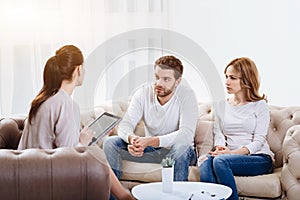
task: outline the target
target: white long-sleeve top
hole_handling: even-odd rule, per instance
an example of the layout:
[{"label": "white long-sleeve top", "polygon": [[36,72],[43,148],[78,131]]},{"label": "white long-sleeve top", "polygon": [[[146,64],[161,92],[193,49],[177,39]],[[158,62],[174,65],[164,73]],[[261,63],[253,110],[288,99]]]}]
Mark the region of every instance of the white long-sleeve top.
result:
[{"label": "white long-sleeve top", "polygon": [[269,155],[273,157],[274,154],[271,151],[267,142],[266,137],[270,121],[270,116],[267,104],[264,100],[262,100],[255,102],[251,102],[247,104],[239,106],[233,106],[229,104],[227,100],[217,102],[215,109],[215,119],[214,128],[215,140],[214,145],[220,145],[227,146],[230,150],[234,150],[242,147],[246,147],[250,152],[250,154],[255,154],[264,153]]},{"label": "white long-sleeve top", "polygon": [[193,145],[194,138],[197,120],[198,110],[196,97],[192,89],[188,85],[181,82],[177,87],[175,93],[167,103],[163,105],[160,104],[154,90],[154,83],[150,84],[144,85],[136,91],[131,100],[130,104],[124,117],[119,126],[118,134],[124,141],[128,143],[128,136],[134,134],[134,130],[138,122],[142,119],[145,125],[145,137],[158,136],[159,138],[159,147],[169,147],[176,143]]},{"label": "white long-sleeve top", "polygon": [[31,125],[28,121],[25,125],[24,129],[18,148],[19,150],[23,149],[32,148],[51,149],[61,147],[70,147],[79,145],[80,125],[80,112],[79,107],[72,99],[64,90],[59,90],[56,94],[48,99],[43,103],[42,103],[33,119]]}]

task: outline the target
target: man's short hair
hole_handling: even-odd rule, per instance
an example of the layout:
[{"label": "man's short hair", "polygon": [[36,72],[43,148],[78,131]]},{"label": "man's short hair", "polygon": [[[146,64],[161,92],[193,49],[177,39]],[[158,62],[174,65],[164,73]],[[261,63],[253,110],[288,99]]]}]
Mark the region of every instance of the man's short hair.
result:
[{"label": "man's short hair", "polygon": [[162,68],[163,69],[173,69],[174,71],[174,75],[176,79],[180,78],[182,76],[183,70],[183,66],[180,60],[177,58],[173,56],[167,55],[169,56],[163,56],[156,60],[155,63],[155,67],[158,66]]}]

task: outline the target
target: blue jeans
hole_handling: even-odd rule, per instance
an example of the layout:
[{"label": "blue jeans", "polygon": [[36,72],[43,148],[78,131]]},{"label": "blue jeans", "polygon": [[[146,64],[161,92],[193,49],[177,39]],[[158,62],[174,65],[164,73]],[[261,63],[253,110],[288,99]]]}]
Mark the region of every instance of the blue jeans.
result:
[{"label": "blue jeans", "polygon": [[197,161],[196,153],[192,146],[188,145],[173,145],[170,149],[164,148],[156,148],[149,146],[144,149],[144,153],[142,157],[137,157],[133,156],[129,153],[127,148],[128,144],[121,139],[120,137],[116,136],[110,136],[104,141],[103,145],[103,149],[106,155],[108,161],[112,169],[118,178],[120,179],[122,172],[122,160],[126,160],[131,161],[143,163],[160,163],[162,159],[166,157],[170,157],[174,159],[175,163],[174,168],[174,181],[188,181],[188,173],[189,165],[195,165]]},{"label": "blue jeans", "polygon": [[222,154],[224,155],[219,155],[215,157],[208,155],[208,159],[203,162],[199,167],[200,173],[200,180],[203,182],[217,183],[225,185],[232,189],[232,194],[228,200],[238,200],[238,194],[236,184],[233,176],[253,176],[265,174],[272,173],[274,168],[272,159],[269,155],[263,154],[240,155],[234,154],[235,155],[229,154]]}]

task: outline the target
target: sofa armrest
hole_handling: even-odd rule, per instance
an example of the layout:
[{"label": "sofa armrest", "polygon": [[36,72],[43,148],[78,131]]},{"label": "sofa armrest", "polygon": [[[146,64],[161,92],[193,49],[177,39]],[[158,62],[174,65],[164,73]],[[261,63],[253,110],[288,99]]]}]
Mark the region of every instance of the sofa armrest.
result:
[{"label": "sofa armrest", "polygon": [[110,190],[109,167],[108,169],[106,158],[102,150],[96,146],[92,147],[60,148],[51,150],[35,149],[27,149],[22,151],[2,149],[0,151],[0,189],[1,199],[11,200],[24,199],[22,200],[53,199],[69,199],[76,200],[109,199]]},{"label": "sofa armrest", "polygon": [[300,167],[299,169],[300,161],[300,125],[295,125],[288,129],[288,130],[283,142],[283,167],[281,176],[281,180],[286,197],[290,200],[299,199],[300,193],[300,185],[299,181],[300,177]]},{"label": "sofa armrest", "polygon": [[0,149],[17,149],[22,133],[24,126],[24,122],[25,124],[26,117],[15,117],[11,118],[1,118],[0,121]]}]

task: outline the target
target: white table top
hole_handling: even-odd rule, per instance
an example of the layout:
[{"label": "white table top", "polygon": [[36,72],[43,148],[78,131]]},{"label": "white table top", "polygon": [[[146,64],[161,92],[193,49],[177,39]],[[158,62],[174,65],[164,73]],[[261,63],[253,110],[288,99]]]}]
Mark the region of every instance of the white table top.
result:
[{"label": "white table top", "polygon": [[198,182],[173,182],[173,191],[170,193],[166,193],[162,192],[162,182],[152,182],[154,183],[149,183],[137,185],[138,186],[133,187],[132,192],[133,196],[139,200],[157,200],[161,199],[165,200],[169,199],[170,200],[189,200],[192,195],[191,200],[215,200],[226,199],[230,196],[232,192],[231,188],[223,185],[210,183]]}]

